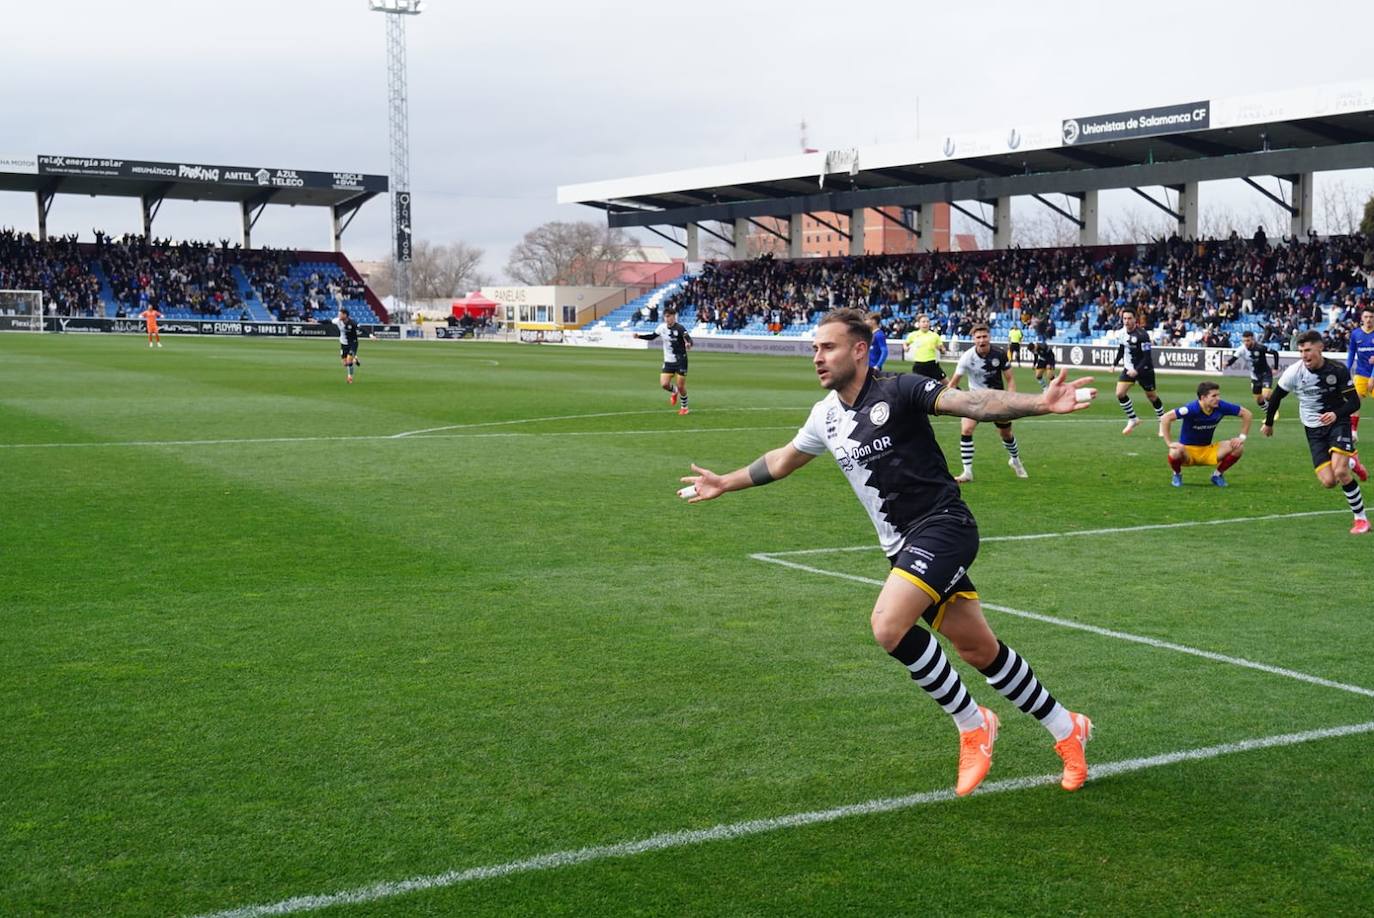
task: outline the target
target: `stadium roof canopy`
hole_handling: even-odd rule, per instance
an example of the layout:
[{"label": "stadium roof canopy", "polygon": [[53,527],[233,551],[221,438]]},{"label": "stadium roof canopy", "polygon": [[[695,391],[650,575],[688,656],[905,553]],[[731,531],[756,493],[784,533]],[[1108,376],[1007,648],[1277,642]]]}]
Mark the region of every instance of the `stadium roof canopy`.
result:
[{"label": "stadium roof canopy", "polygon": [[[910,143],[861,147],[559,187],[558,202],[582,204],[606,210],[611,227],[686,226],[691,231],[702,221],[735,222],[737,254],[742,223],[761,217],[789,217],[809,213],[843,213],[878,207],[915,208],[938,202],[982,201],[1004,203],[1019,195],[1070,194],[1084,201],[1077,214],[1046,203],[1096,236],[1096,191],[1130,187],[1178,219],[1181,233],[1196,235],[1196,182],[1275,175],[1294,183],[1290,201],[1254,186],[1293,214],[1295,232],[1311,226],[1311,173],[1374,166],[1374,81],[1217,100],[1204,99],[1165,106],[1015,125],[992,131],[953,135]],[[1010,242],[1010,206],[1004,204],[993,227],[999,246]],[[1177,207],[1158,201],[1140,188],[1167,186],[1182,192]]]},{"label": "stadium roof canopy", "polygon": [[40,238],[46,238],[46,218],[55,194],[65,194],[138,198],[143,202],[144,231],[151,236],[151,224],[163,199],[239,203],[243,215],[244,246],[249,247],[252,227],[266,204],[330,207],[333,212],[336,249],[342,232],[365,201],[388,191],[388,177],[354,172],[325,172],[245,166],[231,166],[43,154],[0,155],[0,191],[35,193],[38,203]]}]

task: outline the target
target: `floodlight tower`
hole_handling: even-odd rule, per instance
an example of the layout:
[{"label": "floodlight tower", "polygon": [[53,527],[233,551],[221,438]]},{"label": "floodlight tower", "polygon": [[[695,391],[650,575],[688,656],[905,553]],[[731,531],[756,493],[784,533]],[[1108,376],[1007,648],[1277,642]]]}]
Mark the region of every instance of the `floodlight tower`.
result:
[{"label": "floodlight tower", "polygon": [[424,0],[369,0],[370,10],[387,14],[387,60],[391,162],[390,181],[392,227],[394,296],[398,306],[407,311],[410,306],[410,265],[412,250],[411,223],[411,196],[409,184],[408,119],[408,97],[406,68],[405,17],[419,15],[425,8]]}]

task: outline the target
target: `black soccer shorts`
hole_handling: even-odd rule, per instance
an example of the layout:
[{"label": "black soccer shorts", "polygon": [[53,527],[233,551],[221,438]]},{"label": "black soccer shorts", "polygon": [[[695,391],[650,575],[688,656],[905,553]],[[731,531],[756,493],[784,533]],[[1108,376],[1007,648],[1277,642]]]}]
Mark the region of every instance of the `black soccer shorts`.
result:
[{"label": "black soccer shorts", "polygon": [[967,573],[978,553],[979,539],[977,525],[971,516],[962,511],[945,511],[924,519],[905,535],[904,544],[890,559],[893,571],[919,588],[931,598],[932,604],[921,617],[934,629],[938,629],[950,601],[959,598],[978,598],[977,590]]},{"label": "black soccer shorts", "polygon": [[1317,469],[1331,462],[1331,454],[1337,452],[1348,456],[1353,455],[1355,451],[1350,418],[1342,418],[1328,426],[1315,427],[1304,427],[1306,434],[1314,468]]},{"label": "black soccer shorts", "polygon": [[684,357],[672,362],[665,362],[662,367],[661,374],[673,374],[686,376],[688,371],[688,360]]}]

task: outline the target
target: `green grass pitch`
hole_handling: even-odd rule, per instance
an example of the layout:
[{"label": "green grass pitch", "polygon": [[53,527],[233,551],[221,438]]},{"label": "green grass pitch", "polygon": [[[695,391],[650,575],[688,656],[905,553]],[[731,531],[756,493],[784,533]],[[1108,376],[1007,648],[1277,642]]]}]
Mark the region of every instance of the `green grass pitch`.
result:
[{"label": "green grass pitch", "polygon": [[[821,394],[806,360],[701,354],[692,358],[692,415],[672,413],[657,385],[657,352],[538,348],[499,344],[364,342],[358,382],[348,387],[331,342],[171,339],[152,352],[137,337],[0,335],[0,915],[199,915],[371,888],[359,901],[304,900],[328,916],[469,915],[1368,914],[1374,871],[1374,538],[1351,538],[1342,494],[1318,487],[1292,410],[1269,441],[1255,432],[1223,491],[1194,468],[1174,490],[1151,417],[1128,439],[1105,373],[1098,405],[1077,416],[1017,423],[1028,480],[1014,479],[992,426],[978,428],[977,480],[964,490],[986,540],[972,574],[986,603],[1060,621],[989,611],[989,620],[1061,700],[1096,720],[1090,763],[1127,763],[1071,795],[1040,779],[1059,771],[1048,734],[962,666],[971,691],[1003,716],[989,792],[950,801],[958,745],[952,724],[872,641],[866,620],[886,566],[867,518],[832,461],[820,459],[780,484],[689,507],[673,494],[691,461],[725,472],[788,440]],[[925,793],[899,808],[794,825],[788,817]],[[1350,733],[1250,748],[1250,741],[1355,725]],[[1170,408],[1190,398],[1197,378],[1162,377]],[[935,421],[945,455],[958,468],[957,420]],[[1006,536],[1108,528],[1132,531],[1023,541]],[[1226,379],[1222,396],[1251,405],[1244,381]],[[753,831],[660,837],[758,821]],[[531,859],[600,846],[577,863]],[[1246,522],[1148,529],[1135,527],[1257,517]]]}]

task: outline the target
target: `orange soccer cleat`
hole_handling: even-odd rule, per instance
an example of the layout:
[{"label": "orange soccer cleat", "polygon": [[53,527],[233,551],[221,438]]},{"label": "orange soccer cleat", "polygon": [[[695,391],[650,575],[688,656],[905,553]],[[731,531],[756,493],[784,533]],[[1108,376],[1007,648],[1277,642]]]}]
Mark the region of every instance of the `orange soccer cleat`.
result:
[{"label": "orange soccer cleat", "polygon": [[1349,533],[1357,535],[1369,533],[1371,529],[1369,519],[1356,519]]},{"label": "orange soccer cleat", "polygon": [[973,792],[985,778],[991,766],[992,754],[999,727],[999,720],[996,713],[980,705],[979,710],[983,715],[985,723],[983,727],[960,733],[960,748],[956,796],[965,796]]},{"label": "orange soccer cleat", "polygon": [[679,394],[677,390],[673,389],[670,394],[669,402],[670,406],[676,406],[679,398]]},{"label": "orange soccer cleat", "polygon": [[690,409],[685,406],[679,409],[677,413],[680,415],[686,415],[690,413]]},{"label": "orange soccer cleat", "polygon": [[1351,469],[1356,476],[1362,481],[1367,481],[1369,477],[1367,469],[1360,461],[1357,455],[1350,456],[1351,464]]},{"label": "orange soccer cleat", "polygon": [[1064,762],[1064,769],[1061,780],[1061,786],[1068,791],[1076,791],[1084,784],[1088,776],[1088,768],[1085,755],[1085,747],[1092,735],[1092,721],[1084,715],[1070,712],[1070,716],[1073,723],[1073,731],[1070,736],[1056,743],[1055,751]]}]

